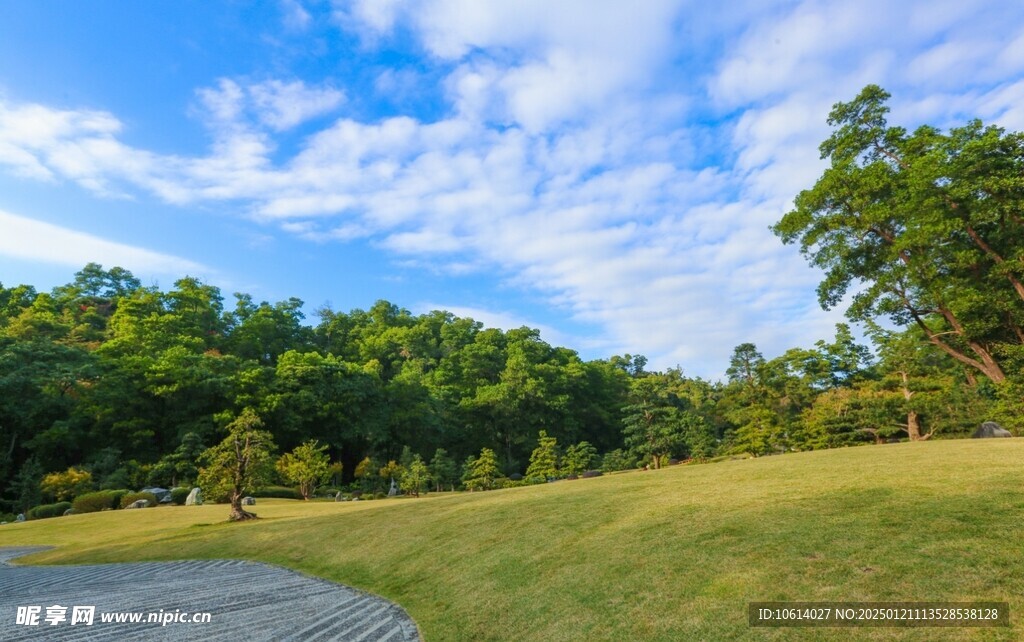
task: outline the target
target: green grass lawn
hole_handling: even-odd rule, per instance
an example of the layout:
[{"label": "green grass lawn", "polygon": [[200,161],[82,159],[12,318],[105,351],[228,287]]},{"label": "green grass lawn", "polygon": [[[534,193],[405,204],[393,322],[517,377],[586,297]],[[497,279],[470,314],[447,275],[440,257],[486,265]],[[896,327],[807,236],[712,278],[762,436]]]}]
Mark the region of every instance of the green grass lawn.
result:
[{"label": "green grass lawn", "polygon": [[[86,514],[0,527],[0,546],[51,544],[59,548],[25,559],[34,563],[74,563],[228,557],[266,561],[368,590],[396,601],[418,622],[426,640],[722,640],[733,639],[1010,640],[1024,637],[1018,622],[1024,607],[1024,439],[943,441],[863,447],[623,474],[501,491],[355,503],[260,500],[256,523],[227,524],[227,506],[174,507]],[[1011,606],[1013,629],[886,628],[750,629],[746,619],[747,602],[769,600],[830,601],[1008,601]]]}]

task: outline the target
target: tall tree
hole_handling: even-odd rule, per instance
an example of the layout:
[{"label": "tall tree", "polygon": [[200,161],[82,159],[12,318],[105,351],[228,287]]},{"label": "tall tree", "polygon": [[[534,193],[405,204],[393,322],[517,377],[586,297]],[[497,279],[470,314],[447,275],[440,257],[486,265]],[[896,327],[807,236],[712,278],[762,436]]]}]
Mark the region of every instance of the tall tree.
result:
[{"label": "tall tree", "polygon": [[886,123],[888,92],[870,84],[852,102],[836,104],[827,119],[835,131],[819,148],[830,165],[814,186],[795,198],[795,207],[773,229],[786,243],[799,242],[804,256],[827,273],[818,290],[820,304],[827,309],[838,304],[852,287],[858,287],[847,315],[856,321],[887,317],[899,325],[914,324],[937,349],[997,383],[1004,381],[1003,346],[1020,346],[1024,341],[1024,220],[1020,214],[1024,198],[1024,136],[974,121],[945,133],[926,125],[911,133]]}]

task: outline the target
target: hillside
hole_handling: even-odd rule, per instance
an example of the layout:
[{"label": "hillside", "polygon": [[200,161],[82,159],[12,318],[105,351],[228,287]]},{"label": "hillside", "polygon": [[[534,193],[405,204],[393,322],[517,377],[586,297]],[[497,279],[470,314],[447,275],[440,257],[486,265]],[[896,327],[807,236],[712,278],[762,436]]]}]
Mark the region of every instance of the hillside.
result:
[{"label": "hillside", "polygon": [[397,601],[415,618],[428,641],[453,640],[934,639],[1014,639],[1015,629],[749,629],[745,605],[754,600],[1009,600],[1015,620],[1024,606],[1020,591],[1024,574],[1019,535],[1024,505],[1024,439],[924,442],[842,449],[624,474],[501,491],[355,503],[305,503],[271,499],[255,507],[263,519],[251,524],[226,524],[226,506],[176,507],[88,514],[0,527],[0,545],[55,544],[59,549],[30,558],[37,563],[58,563],[230,557],[267,561],[359,587]]}]

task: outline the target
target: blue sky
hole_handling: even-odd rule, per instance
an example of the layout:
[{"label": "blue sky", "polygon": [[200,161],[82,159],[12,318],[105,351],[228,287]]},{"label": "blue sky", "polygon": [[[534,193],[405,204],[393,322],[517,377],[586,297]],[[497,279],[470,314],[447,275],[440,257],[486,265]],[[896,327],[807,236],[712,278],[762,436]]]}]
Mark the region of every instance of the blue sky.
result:
[{"label": "blue sky", "polygon": [[828,135],[824,119],[833,102],[850,99],[868,82],[892,92],[893,123],[949,126],[973,117],[1024,130],[1024,4],[996,0],[730,2],[726,11],[696,1],[376,0],[345,2],[283,0],[276,2],[4,2],[0,34],[0,281],[50,287],[66,282],[88,261],[128,267],[145,281],[167,287],[187,273],[221,287],[229,307],[235,290],[272,301],[298,295],[310,313],[325,302],[344,311],[384,298],[418,313],[441,307],[500,327],[539,326],[546,341],[578,350],[587,359],[642,352],[656,368],[680,365],[689,374],[720,377],[734,345],[752,340],[768,356],[830,336],[842,310],[820,311],[813,292],[820,275],[767,231],[823,170],[816,146]]}]

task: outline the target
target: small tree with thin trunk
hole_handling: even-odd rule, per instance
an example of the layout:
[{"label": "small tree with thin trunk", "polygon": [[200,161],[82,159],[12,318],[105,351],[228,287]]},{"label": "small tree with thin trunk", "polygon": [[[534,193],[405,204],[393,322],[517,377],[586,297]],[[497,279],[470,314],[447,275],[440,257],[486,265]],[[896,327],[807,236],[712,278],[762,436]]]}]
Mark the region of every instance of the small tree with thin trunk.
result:
[{"label": "small tree with thin trunk", "polygon": [[563,458],[563,468],[564,472],[570,475],[579,475],[591,469],[593,463],[597,456],[596,448],[587,441],[583,441],[568,448]]},{"label": "small tree with thin trunk", "polygon": [[200,470],[199,485],[212,498],[228,496],[231,507],[229,519],[234,522],[256,518],[256,514],[243,510],[241,502],[244,492],[267,482],[273,469],[272,453],[274,449],[273,438],[269,432],[262,430],[263,422],[253,409],[247,408],[227,426],[229,435],[219,444],[205,451],[200,459],[204,465]]},{"label": "small tree with thin trunk", "polygon": [[442,491],[447,484],[453,491],[458,478],[458,473],[457,466],[454,460],[449,457],[446,449],[438,448],[435,453],[429,467],[432,479],[438,492]]},{"label": "small tree with thin trunk", "polygon": [[465,465],[465,473],[463,479],[465,487],[470,490],[487,490],[493,488],[499,475],[498,464],[495,452],[488,448],[482,448],[479,458],[469,458]]},{"label": "small tree with thin trunk", "polygon": [[400,486],[403,491],[416,497],[430,484],[430,472],[427,466],[423,461],[421,457],[417,453],[412,459],[408,466],[401,475]]},{"label": "small tree with thin trunk", "polygon": [[308,500],[315,490],[317,486],[327,481],[332,473],[327,452],[328,445],[319,446],[317,440],[310,440],[295,448],[291,453],[287,453],[281,456],[276,465],[278,471],[284,479],[291,483],[297,484],[304,500]]}]

